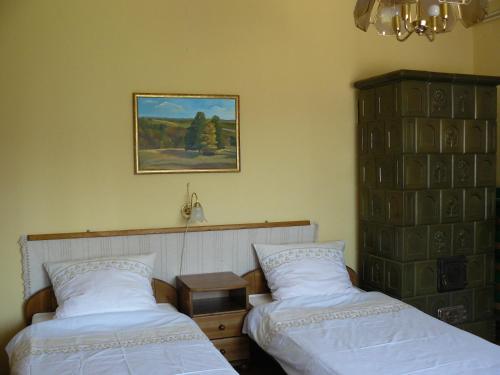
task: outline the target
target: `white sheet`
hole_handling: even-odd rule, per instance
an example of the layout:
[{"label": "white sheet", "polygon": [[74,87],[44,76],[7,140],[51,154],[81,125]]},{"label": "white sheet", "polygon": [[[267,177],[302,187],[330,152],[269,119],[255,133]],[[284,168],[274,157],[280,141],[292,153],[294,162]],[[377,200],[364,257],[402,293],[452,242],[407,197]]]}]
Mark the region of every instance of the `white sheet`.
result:
[{"label": "white sheet", "polygon": [[190,318],[177,312],[157,310],[99,314],[46,321],[29,326],[16,335],[6,348],[10,361],[12,375],[42,375],[49,374],[110,375],[157,375],[192,374],[215,375],[233,375],[237,374],[225,359]]},{"label": "white sheet", "polygon": [[358,374],[395,375],[409,374],[428,375],[474,374],[489,375],[500,375],[500,347],[431,317],[416,309],[399,301],[377,292],[317,297],[302,297],[260,305],[250,311],[245,322],[244,331],[270,354],[277,359],[289,375],[354,375]]}]

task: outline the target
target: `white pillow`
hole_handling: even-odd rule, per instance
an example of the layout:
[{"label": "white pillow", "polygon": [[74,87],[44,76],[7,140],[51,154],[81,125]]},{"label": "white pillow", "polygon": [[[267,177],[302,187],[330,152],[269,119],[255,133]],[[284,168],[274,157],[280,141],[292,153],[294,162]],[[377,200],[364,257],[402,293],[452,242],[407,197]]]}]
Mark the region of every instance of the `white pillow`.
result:
[{"label": "white pillow", "polygon": [[344,241],[335,241],[334,242],[322,243],[289,244],[279,245],[253,244],[274,300],[281,300],[301,296],[328,295],[343,293],[350,293],[354,291],[344,261]]},{"label": "white pillow", "polygon": [[253,308],[261,305],[270,303],[273,301],[271,293],[266,293],[262,294],[250,294],[248,297],[249,301],[249,305]]},{"label": "white pillow", "polygon": [[156,302],[152,292],[151,279],[155,254],[146,255],[100,258],[83,260],[45,263],[44,266],[51,280],[58,304],[55,318],[64,318],[98,313],[111,312],[144,310],[156,308]]}]

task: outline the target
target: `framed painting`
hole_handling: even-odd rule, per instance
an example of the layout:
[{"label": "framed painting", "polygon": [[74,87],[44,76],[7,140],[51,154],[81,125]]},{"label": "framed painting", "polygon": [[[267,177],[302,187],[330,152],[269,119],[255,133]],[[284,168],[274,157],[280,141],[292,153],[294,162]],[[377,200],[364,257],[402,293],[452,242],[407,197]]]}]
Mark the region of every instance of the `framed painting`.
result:
[{"label": "framed painting", "polygon": [[240,172],[239,109],[239,95],[197,95],[175,94],[141,94],[137,93],[133,95],[134,107],[134,130],[135,174],[171,173],[210,172]]}]

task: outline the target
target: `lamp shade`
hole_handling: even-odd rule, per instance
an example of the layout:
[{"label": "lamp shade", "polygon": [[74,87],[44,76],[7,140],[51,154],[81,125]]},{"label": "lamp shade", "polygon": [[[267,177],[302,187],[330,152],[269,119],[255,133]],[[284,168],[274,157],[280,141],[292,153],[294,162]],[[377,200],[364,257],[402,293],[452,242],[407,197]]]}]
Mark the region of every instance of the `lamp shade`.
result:
[{"label": "lamp shade", "polygon": [[206,220],[203,209],[200,203],[196,202],[193,206],[192,208],[191,215],[188,221],[189,224],[193,224],[199,222],[205,222]]},{"label": "lamp shade", "polygon": [[375,25],[379,35],[396,35],[393,27],[393,17],[399,15],[399,9],[394,5],[387,5],[380,3],[376,18]]}]

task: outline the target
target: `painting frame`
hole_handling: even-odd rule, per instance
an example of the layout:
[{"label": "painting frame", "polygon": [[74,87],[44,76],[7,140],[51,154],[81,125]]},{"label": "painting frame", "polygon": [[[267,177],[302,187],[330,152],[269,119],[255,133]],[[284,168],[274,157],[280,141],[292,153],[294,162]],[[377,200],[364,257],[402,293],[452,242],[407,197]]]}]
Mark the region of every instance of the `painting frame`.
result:
[{"label": "painting frame", "polygon": [[[139,175],[144,174],[208,173],[237,173],[241,171],[240,143],[240,95],[214,94],[133,93],[133,111],[134,173]],[[155,149],[145,149],[143,135],[145,119],[155,120],[158,122],[162,122],[162,117],[155,117],[151,114],[154,109],[145,109],[145,101],[149,101],[152,106],[155,102],[175,105],[179,107],[179,103],[189,104],[190,114],[197,113],[193,118],[184,117],[179,119],[164,117],[166,123],[176,122],[177,129],[169,129],[170,132],[184,133],[184,141],[176,140],[184,144],[184,151],[177,143],[177,148],[171,147]],[[226,133],[230,132],[230,142],[221,149],[219,147],[219,141],[217,137],[217,147],[210,145],[210,152],[203,152],[198,148],[198,156],[195,154],[196,150],[190,149],[186,146],[186,137],[188,130],[193,124],[201,111],[204,120],[212,126]],[[197,101],[201,108],[211,103],[223,103],[225,112],[230,118],[219,117],[196,109]],[[156,159],[148,165],[149,156],[151,152],[155,152]],[[199,166],[192,160],[203,157],[204,161]],[[233,116],[227,109],[231,108],[235,111]],[[169,155],[168,151],[176,151],[176,155]],[[213,130],[209,138],[213,140]],[[146,116],[146,112],[150,113],[150,117]],[[217,121],[216,126],[211,123]],[[188,127],[188,121],[192,121]],[[212,158],[206,156],[211,154]]]}]

